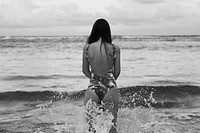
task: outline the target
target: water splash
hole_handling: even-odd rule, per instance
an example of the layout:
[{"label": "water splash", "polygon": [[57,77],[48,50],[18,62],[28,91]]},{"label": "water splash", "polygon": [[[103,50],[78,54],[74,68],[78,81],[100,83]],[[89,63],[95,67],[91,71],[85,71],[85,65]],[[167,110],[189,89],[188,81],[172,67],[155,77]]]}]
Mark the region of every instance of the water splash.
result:
[{"label": "water splash", "polygon": [[[2,101],[0,103],[1,108],[0,111],[0,131],[7,132],[33,132],[38,133],[47,132],[62,133],[60,132],[79,133],[92,133],[88,131],[89,125],[86,120],[89,114],[93,118],[91,121],[93,127],[96,133],[108,133],[110,129],[113,125],[112,121],[113,117],[111,113],[102,110],[101,106],[98,106],[90,101],[85,107],[82,100],[84,90],[79,92],[69,93],[43,92],[38,92],[40,98],[51,99],[47,101],[6,101],[8,102]],[[199,107],[199,103],[195,100],[194,103],[190,103],[190,106],[178,107],[172,106],[175,108],[161,108],[164,106],[160,106],[160,108],[155,108],[155,104],[158,102],[159,90],[163,91],[162,90],[163,88],[160,89],[151,87],[147,88],[143,87],[138,88],[140,89],[135,88],[134,90],[129,88],[124,88],[121,92],[121,100],[122,102],[118,105],[122,108],[119,108],[117,121],[116,126],[118,133],[172,133],[187,132],[191,133],[200,131],[199,125],[200,121]],[[20,98],[25,99],[29,96],[34,93],[27,94],[22,92],[13,92],[11,96],[16,97],[20,96]],[[185,90],[192,92],[195,94],[200,91],[197,89],[186,89]],[[5,93],[5,97],[8,94],[10,95],[10,93]],[[37,97],[34,99],[38,99],[38,94]],[[166,94],[168,93],[160,93],[162,94]],[[169,95],[172,93],[167,94]],[[47,98],[45,97],[50,96]]]},{"label": "water splash", "polygon": [[169,123],[167,118],[157,117],[158,111],[151,108],[150,108],[137,107],[133,109],[126,108],[122,109],[119,110],[117,124],[118,133],[125,133],[123,132],[130,133],[169,133],[173,133],[174,131],[173,123],[170,122]]},{"label": "water splash", "polygon": [[120,133],[126,132],[129,133],[148,133],[152,132],[157,133],[163,132],[161,133],[172,133],[174,132],[173,123],[169,122],[167,117],[161,117],[156,115],[160,113],[159,112],[156,108],[153,107],[158,103],[154,97],[154,92],[155,92],[154,88],[146,88],[144,87],[137,91],[131,91],[125,94],[125,98],[120,100],[122,101],[121,107],[124,107],[119,110],[118,115],[118,119],[117,128],[119,132]]},{"label": "water splash", "polygon": [[155,90],[153,89],[155,88],[151,88],[144,87],[140,88],[140,89],[136,91],[130,90],[128,89],[127,91],[121,99],[120,103],[120,107],[124,108],[128,107],[130,108],[134,108],[140,106],[149,107],[147,108],[152,108],[153,106],[153,105],[157,104],[157,102],[153,95],[154,95]]},{"label": "water splash", "polygon": [[108,110],[103,110],[102,106],[100,105],[98,105],[90,100],[89,100],[86,105],[85,108],[86,106],[86,116],[87,114],[86,118],[89,125],[88,126],[89,133],[97,132],[98,133],[108,133],[110,130],[113,125],[114,127],[114,123],[111,121],[115,118],[114,117],[111,112],[108,112]]}]

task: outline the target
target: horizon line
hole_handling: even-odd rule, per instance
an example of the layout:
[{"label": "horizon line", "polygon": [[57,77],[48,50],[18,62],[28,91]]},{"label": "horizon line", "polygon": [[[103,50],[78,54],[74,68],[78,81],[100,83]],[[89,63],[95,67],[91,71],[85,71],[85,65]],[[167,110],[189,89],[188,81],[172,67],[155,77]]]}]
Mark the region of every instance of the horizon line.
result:
[{"label": "horizon line", "polygon": [[[133,34],[135,35],[131,34],[120,34],[122,35],[118,34],[115,34],[111,36],[200,36],[200,34]],[[0,37],[58,37],[73,36],[90,36],[88,35],[0,35]]]}]

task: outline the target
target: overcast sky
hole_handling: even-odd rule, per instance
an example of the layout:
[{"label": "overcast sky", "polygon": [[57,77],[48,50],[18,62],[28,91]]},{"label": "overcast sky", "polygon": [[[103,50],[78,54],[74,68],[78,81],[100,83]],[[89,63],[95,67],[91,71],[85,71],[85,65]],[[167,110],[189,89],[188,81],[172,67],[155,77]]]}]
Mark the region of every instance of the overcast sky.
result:
[{"label": "overcast sky", "polygon": [[18,36],[25,35],[47,35],[45,36],[54,35],[88,35],[95,20],[99,18],[103,18],[107,19],[111,26],[111,30],[113,35],[175,35],[179,34],[183,35],[200,34],[200,0],[0,0],[0,36],[9,36],[14,35]]}]

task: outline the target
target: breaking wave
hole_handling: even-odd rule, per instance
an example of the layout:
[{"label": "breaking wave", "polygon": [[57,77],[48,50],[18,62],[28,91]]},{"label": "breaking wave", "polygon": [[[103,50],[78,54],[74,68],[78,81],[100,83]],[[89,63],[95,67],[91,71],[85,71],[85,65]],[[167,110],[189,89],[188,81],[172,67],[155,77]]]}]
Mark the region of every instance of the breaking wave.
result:
[{"label": "breaking wave", "polygon": [[[164,108],[183,107],[191,106],[191,102],[196,102],[199,100],[200,94],[200,87],[198,86],[183,85],[181,86],[135,86],[119,88],[121,97],[119,106],[122,108],[126,108],[127,107],[131,108],[139,106],[149,107],[160,108]],[[80,90],[82,91],[68,92],[46,91],[36,91],[28,92],[24,91],[2,92],[0,94],[0,101],[40,101],[38,100],[45,101],[49,101],[47,100],[54,101],[63,100],[74,101],[78,101],[83,100],[84,96],[84,94],[86,90]]]}]

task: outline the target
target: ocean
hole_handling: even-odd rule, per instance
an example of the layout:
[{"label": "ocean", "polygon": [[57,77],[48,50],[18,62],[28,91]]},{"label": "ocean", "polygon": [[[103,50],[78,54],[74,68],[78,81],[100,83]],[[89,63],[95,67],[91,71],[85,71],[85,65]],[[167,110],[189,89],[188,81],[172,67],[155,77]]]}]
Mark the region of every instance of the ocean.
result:
[{"label": "ocean", "polygon": [[[88,36],[0,36],[0,132],[7,133],[87,133],[87,125],[85,121],[85,108],[83,104],[84,93],[90,80],[82,74],[82,51]],[[118,45],[121,49],[121,73],[117,83],[120,93],[120,99],[117,126],[118,133],[200,133],[200,73],[199,69],[200,61],[200,35],[169,35],[165,36],[151,35],[131,35],[127,36],[123,35],[115,35],[113,38],[113,43]],[[113,116],[109,113],[101,112],[94,122],[97,133],[107,133],[112,123],[109,118]]]}]

